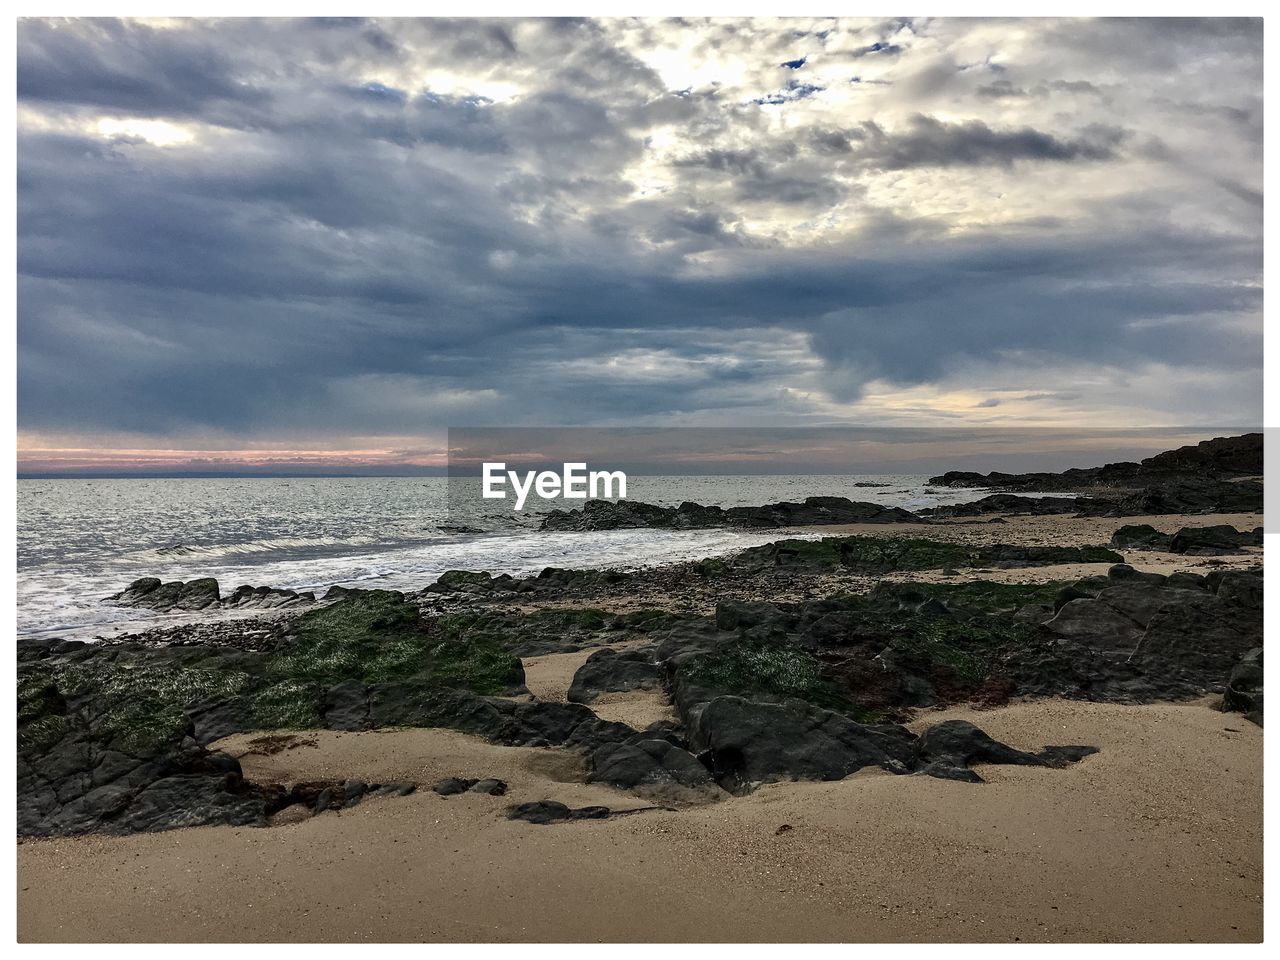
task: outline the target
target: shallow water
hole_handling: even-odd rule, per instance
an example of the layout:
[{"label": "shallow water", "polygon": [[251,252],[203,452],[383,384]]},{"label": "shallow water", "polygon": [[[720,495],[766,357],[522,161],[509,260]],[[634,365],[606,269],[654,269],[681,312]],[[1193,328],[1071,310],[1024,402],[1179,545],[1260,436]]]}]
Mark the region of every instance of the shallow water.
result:
[{"label": "shallow water", "polygon": [[[424,587],[447,569],[479,569],[522,576],[548,567],[631,567],[720,554],[777,538],[773,535],[727,530],[687,531],[627,530],[586,533],[544,533],[535,529],[548,504],[535,505],[518,515],[502,501],[450,500],[445,478],[196,479],[18,480],[17,599],[19,636],[53,632],[89,635],[147,614],[100,602],[141,575],[167,580],[214,576],[226,592],[243,583],[321,591],[332,585],[361,585],[408,589]],[[914,509],[975,499],[988,491],[932,489],[918,476],[758,476],[632,477],[628,481],[628,499],[674,506],[686,500],[731,507],[829,494]],[[796,531],[796,536],[818,536],[821,530]]]}]

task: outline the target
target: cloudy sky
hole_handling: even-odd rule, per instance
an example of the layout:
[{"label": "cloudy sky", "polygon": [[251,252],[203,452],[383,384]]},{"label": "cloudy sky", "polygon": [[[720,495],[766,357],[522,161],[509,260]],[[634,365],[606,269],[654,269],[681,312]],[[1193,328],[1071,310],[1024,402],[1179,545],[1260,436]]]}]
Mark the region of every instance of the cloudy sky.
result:
[{"label": "cloudy sky", "polygon": [[19,465],[28,469],[435,462],[450,424],[1141,426],[1258,424],[1262,414],[1262,30],[1260,21],[739,20],[735,21],[21,21],[18,30]]}]

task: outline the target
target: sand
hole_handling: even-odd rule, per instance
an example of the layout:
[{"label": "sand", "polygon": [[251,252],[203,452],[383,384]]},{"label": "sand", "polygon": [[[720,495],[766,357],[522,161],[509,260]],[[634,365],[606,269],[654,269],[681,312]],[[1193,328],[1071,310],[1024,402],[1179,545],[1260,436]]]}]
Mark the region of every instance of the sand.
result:
[{"label": "sand", "polygon": [[[581,764],[564,750],[499,747],[448,730],[307,733],[312,744],[242,759],[250,776],[285,780],[340,776],[431,782],[446,775],[499,776],[511,785],[507,797],[417,795],[373,800],[350,809],[271,828],[197,828],[158,834],[26,842],[19,845],[19,940],[482,941],[1081,941],[1258,941],[1262,934],[1262,731],[1237,716],[1219,713],[1206,704],[1122,706],[1043,701],[978,712],[957,709],[924,713],[918,723],[965,716],[1019,748],[1074,742],[1096,744],[1101,752],[1068,769],[982,767],[987,784],[974,785],[864,771],[840,782],[776,784],[724,803],[547,826],[505,820],[508,804],[542,798],[634,808],[645,803],[607,788],[576,783]],[[252,737],[241,736],[220,744],[239,753]]]}]

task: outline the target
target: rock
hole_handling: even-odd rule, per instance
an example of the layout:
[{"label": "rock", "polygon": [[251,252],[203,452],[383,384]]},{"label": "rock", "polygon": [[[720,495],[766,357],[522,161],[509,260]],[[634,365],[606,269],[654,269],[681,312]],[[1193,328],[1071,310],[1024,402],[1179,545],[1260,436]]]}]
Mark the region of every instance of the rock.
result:
[{"label": "rock", "polygon": [[442,796],[448,796],[460,794],[467,791],[479,781],[475,779],[468,779],[452,777],[439,781],[433,788],[434,792]]},{"label": "rock", "polygon": [[1225,571],[1208,577],[1144,575],[1126,566],[1116,566],[1097,593],[1066,602],[1044,628],[1059,641],[1046,647],[1028,647],[1008,664],[1021,692],[1032,695],[1072,695],[1123,702],[1179,699],[1221,690],[1224,678],[1240,657],[1262,641],[1261,576],[1245,571]]},{"label": "rock", "polygon": [[1245,546],[1262,546],[1262,531],[1260,527],[1250,531],[1237,531],[1233,526],[1224,524],[1206,527],[1183,527],[1171,539],[1170,548],[1171,552],[1196,556],[1240,553]]},{"label": "rock", "polygon": [[912,735],[900,726],[862,726],[832,711],[773,703],[753,702],[738,696],[721,696],[699,706],[688,719],[690,745],[720,785],[733,793],[746,793],[763,783],[780,780],[838,780],[865,766],[878,766],[893,772],[908,772],[912,758]]},{"label": "rock", "polygon": [[1076,514],[1089,505],[1089,501],[1076,497],[1043,496],[1035,497],[1005,493],[990,495],[968,503],[939,506],[920,511],[921,515],[932,518],[979,516],[989,514],[1027,515],[1055,515]]},{"label": "rock", "polygon": [[314,593],[310,592],[299,593],[293,590],[272,588],[263,586],[257,587],[242,584],[222,603],[226,608],[247,608],[270,609],[314,602]]},{"label": "rock", "polygon": [[358,804],[363,797],[367,789],[367,784],[361,780],[355,779],[347,779],[343,785],[343,806],[348,808]]},{"label": "rock", "polygon": [[1116,530],[1111,539],[1111,546],[1121,550],[1145,550],[1168,551],[1172,539],[1171,535],[1162,533],[1155,528],[1148,524],[1124,525]]},{"label": "rock", "polygon": [[627,500],[612,501],[590,500],[580,509],[567,511],[551,510],[540,524],[542,530],[577,531],[637,528],[696,529],[724,527],[757,528],[834,524],[920,522],[920,517],[903,509],[853,501],[843,497],[817,497],[806,498],[803,502],[779,502],[757,507],[735,507],[727,509],[686,502],[674,508]]},{"label": "rock", "polygon": [[981,779],[966,768],[973,762],[1046,766],[1058,766],[1096,751],[1091,747],[1055,747],[1038,754],[1023,753],[993,739],[971,724],[957,720],[933,725],[920,739],[902,726],[887,724],[859,724],[836,712],[790,705],[751,702],[739,697],[717,697],[699,708],[691,719],[690,744],[722,786],[734,793],[748,792],[762,783],[780,780],[838,780],[865,766],[878,766],[896,775],[919,771],[933,776],[977,782]]},{"label": "rock", "polygon": [[267,587],[240,586],[227,598],[221,598],[218,582],[212,578],[202,578],[187,582],[177,581],[163,583],[155,578],[142,578],[133,582],[124,590],[105,599],[118,606],[144,608],[162,612],[174,610],[197,611],[215,607],[231,609],[255,608],[268,609],[309,603],[314,601],[314,594]]},{"label": "rock", "polygon": [[1261,647],[1255,647],[1246,652],[1231,670],[1224,695],[1223,710],[1243,713],[1246,718],[1261,726],[1263,715],[1263,651]]},{"label": "rock", "polygon": [[1036,473],[1010,474],[996,472],[985,474],[963,471],[951,471],[929,479],[929,486],[982,487],[1027,491],[1059,491],[1090,488],[1135,486],[1178,479],[1192,480],[1260,476],[1263,472],[1263,435],[1257,432],[1233,437],[1216,438],[1155,455],[1138,463],[1128,462],[1113,463],[1098,467],[1069,469],[1060,473]]},{"label": "rock", "polygon": [[381,795],[402,796],[407,796],[413,794],[416,790],[417,784],[410,782],[397,781],[379,785],[370,792]]},{"label": "rock", "polygon": [[567,700],[576,703],[590,703],[605,693],[661,689],[662,675],[653,658],[652,648],[618,651],[606,649],[600,650],[590,656],[576,672],[567,694]]},{"label": "rock", "polygon": [[716,798],[719,793],[706,766],[685,749],[665,739],[652,739],[643,734],[628,742],[603,744],[589,755],[591,770],[588,782],[599,782],[667,801],[696,801]]},{"label": "rock", "polygon": [[162,612],[170,610],[201,610],[220,603],[218,582],[212,578],[202,578],[185,583],[180,581],[162,583],[155,578],[142,578],[133,582],[124,591],[106,598],[106,602],[111,602],[119,606],[142,607]]},{"label": "rock", "polygon": [[1041,766],[1061,766],[1097,752],[1096,747],[1080,746],[1048,747],[1038,755],[1017,750],[997,741],[968,721],[953,720],[931,725],[916,742],[917,764],[927,775],[970,782],[981,782],[981,777],[969,768],[975,763]]},{"label": "rock", "polygon": [[323,696],[320,706],[320,714],[326,727],[330,729],[352,731],[366,729],[370,726],[369,695],[369,687],[359,680],[352,679],[344,681],[329,688]]},{"label": "rock", "polygon": [[781,569],[805,573],[842,570],[869,576],[877,576],[892,572],[965,567],[1012,567],[1075,563],[1111,563],[1123,561],[1123,557],[1104,547],[1027,546],[1011,544],[975,546],[916,538],[890,538],[848,536],[805,540],[781,540],[740,551],[731,562],[732,568],[749,571]]},{"label": "rock", "polygon": [[1161,533],[1149,525],[1130,525],[1119,528],[1112,537],[1112,545],[1122,549],[1155,550],[1196,556],[1241,553],[1244,547],[1262,546],[1262,528],[1242,532],[1229,525],[1218,525],[1206,527],[1183,527],[1172,535]]},{"label": "rock", "polygon": [[535,824],[546,824],[585,819],[603,819],[609,817],[611,812],[607,806],[590,806],[573,809],[562,803],[551,800],[541,800],[521,804],[513,808],[508,815],[508,819],[524,821]]},{"label": "rock", "polygon": [[496,577],[486,572],[451,570],[440,575],[436,582],[425,588],[428,593],[484,594],[496,591],[512,589],[517,582],[514,578],[507,574],[503,574]]},{"label": "rock", "polygon": [[1088,511],[1095,515],[1124,516],[1223,513],[1260,513],[1263,509],[1263,484],[1259,481],[1244,480],[1236,481],[1216,479],[1211,477],[1185,477],[1150,485],[1115,500],[1099,500],[1094,508]]}]

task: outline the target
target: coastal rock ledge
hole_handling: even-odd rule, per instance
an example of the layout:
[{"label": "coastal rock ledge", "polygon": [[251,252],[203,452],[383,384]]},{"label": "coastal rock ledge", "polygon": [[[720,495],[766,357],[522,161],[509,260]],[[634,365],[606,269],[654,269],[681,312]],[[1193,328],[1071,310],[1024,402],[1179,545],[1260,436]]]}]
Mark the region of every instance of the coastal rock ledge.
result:
[{"label": "coastal rock ledge", "polygon": [[552,531],[585,531],[642,528],[654,528],[679,530],[721,528],[758,528],[865,523],[921,523],[923,518],[901,508],[851,500],[837,496],[812,496],[800,502],[779,502],[753,507],[732,507],[706,506],[689,500],[676,507],[667,507],[636,501],[588,500],[580,510],[551,510],[544,519],[540,529]]}]

